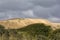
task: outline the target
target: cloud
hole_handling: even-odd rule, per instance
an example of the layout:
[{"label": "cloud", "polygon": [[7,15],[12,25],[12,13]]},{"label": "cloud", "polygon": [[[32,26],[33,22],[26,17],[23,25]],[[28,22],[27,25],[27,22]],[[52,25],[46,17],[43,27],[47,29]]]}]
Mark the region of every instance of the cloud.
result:
[{"label": "cloud", "polygon": [[34,15],[33,10],[25,10],[27,11],[22,11],[23,15],[27,17],[34,17]]},{"label": "cloud", "polygon": [[47,19],[53,22],[60,22],[60,18],[56,17],[51,14],[50,14],[48,18]]},{"label": "cloud", "polygon": [[0,11],[8,11],[6,10],[17,11],[26,10],[31,9],[36,6],[39,5],[43,7],[46,7],[44,6],[48,7],[52,6],[56,4],[56,0],[44,0],[46,1],[42,0],[0,0],[1,1],[0,6]]},{"label": "cloud", "polygon": [[39,5],[43,7],[49,7],[53,6],[57,3],[56,0],[35,0],[31,1],[36,5]]},{"label": "cloud", "polygon": [[[45,18],[47,19],[50,18],[51,19],[52,17],[50,18],[51,15],[54,17],[56,17],[52,19],[55,19],[55,18],[60,18],[60,0],[0,0],[0,19],[16,18],[16,17],[19,17],[19,18],[27,18],[28,17],[28,18]],[[50,14],[52,14],[50,15]]]},{"label": "cloud", "polygon": [[57,0],[57,2],[60,6],[60,0]]},{"label": "cloud", "polygon": [[24,10],[31,9],[34,5],[33,4],[28,1],[30,0],[6,0],[4,1],[6,2],[2,1],[3,3],[0,4],[1,8],[0,6],[0,9],[2,9],[2,11],[7,11],[8,10],[15,11]]},{"label": "cloud", "polygon": [[49,15],[49,8],[45,8],[38,5],[39,6],[34,7],[33,11],[34,11],[35,16],[42,17],[43,18],[47,18]]},{"label": "cloud", "polygon": [[60,18],[54,17],[50,17],[47,19],[53,22],[60,22]]},{"label": "cloud", "polygon": [[51,14],[56,17],[60,18],[60,5],[57,5],[53,6],[50,10],[50,14]]}]

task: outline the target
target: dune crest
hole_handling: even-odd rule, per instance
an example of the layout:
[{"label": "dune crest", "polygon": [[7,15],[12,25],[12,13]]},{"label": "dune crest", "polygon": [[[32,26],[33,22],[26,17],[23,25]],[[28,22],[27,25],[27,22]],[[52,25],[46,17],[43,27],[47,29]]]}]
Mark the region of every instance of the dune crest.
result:
[{"label": "dune crest", "polygon": [[28,25],[36,23],[44,23],[45,25],[49,25],[54,29],[60,28],[60,23],[53,23],[45,19],[35,19],[27,18],[21,19],[23,18],[19,19],[21,18],[16,18],[12,19],[6,20],[2,20],[0,21],[0,25],[6,26],[4,27],[7,29],[15,29],[22,28]]}]

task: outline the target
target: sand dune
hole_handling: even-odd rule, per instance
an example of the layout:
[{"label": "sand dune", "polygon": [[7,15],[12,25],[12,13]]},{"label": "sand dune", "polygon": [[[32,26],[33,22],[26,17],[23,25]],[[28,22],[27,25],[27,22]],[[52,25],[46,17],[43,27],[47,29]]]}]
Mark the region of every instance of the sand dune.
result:
[{"label": "sand dune", "polygon": [[60,23],[53,23],[45,19],[36,19],[24,18],[26,19],[20,18],[14,18],[12,19],[4,20],[0,20],[0,25],[6,26],[4,27],[7,29],[15,29],[22,28],[28,25],[36,23],[44,23],[45,25],[49,25],[54,29],[60,28]]}]

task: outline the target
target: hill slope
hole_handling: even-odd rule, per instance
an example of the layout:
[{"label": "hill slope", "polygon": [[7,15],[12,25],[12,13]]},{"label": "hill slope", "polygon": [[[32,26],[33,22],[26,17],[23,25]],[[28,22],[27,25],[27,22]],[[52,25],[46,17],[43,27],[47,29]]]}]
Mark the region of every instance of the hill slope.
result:
[{"label": "hill slope", "polygon": [[38,23],[43,23],[47,25],[49,25],[54,29],[60,28],[60,23],[53,23],[45,19],[34,19],[26,18],[24,19],[20,18],[22,19],[18,18],[13,18],[15,19],[3,20],[0,21],[0,25],[6,26],[4,27],[7,29],[15,29],[22,28],[28,25]]}]

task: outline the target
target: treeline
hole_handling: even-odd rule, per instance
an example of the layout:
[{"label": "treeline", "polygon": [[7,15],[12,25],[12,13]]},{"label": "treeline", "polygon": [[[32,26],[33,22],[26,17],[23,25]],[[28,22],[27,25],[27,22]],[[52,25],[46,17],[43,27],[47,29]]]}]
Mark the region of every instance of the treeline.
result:
[{"label": "treeline", "polygon": [[3,25],[0,25],[0,40],[60,40],[60,29],[54,30],[51,28],[51,26],[44,25],[43,23],[39,24],[41,23],[35,23],[37,24],[32,24],[27,26],[23,28],[15,29],[5,29]]}]

